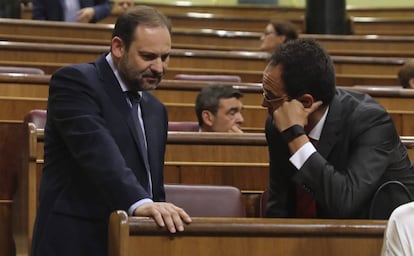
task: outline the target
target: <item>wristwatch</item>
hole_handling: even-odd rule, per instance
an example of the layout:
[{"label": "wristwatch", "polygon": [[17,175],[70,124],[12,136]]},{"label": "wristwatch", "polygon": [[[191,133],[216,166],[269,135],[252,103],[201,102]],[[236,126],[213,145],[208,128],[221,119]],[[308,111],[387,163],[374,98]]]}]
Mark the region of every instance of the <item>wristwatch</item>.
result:
[{"label": "wristwatch", "polygon": [[284,138],[287,143],[291,142],[291,141],[300,136],[304,134],[305,134],[304,128],[301,126],[296,124],[286,129],[281,132],[282,137]]}]

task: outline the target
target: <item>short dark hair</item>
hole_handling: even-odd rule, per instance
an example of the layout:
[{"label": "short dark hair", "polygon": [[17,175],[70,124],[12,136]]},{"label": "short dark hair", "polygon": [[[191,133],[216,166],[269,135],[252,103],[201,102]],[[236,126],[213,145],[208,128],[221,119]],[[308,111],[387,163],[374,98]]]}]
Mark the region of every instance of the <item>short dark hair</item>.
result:
[{"label": "short dark hair", "polygon": [[298,34],[297,29],[295,25],[289,21],[281,20],[271,20],[270,23],[273,27],[277,35],[284,35],[286,38],[285,42],[292,40],[294,40],[298,38]]},{"label": "short dark hair", "polygon": [[207,110],[214,114],[218,113],[220,99],[225,99],[234,98],[239,99],[243,96],[241,92],[237,89],[233,88],[233,86],[229,85],[215,84],[202,88],[196,99],[195,105],[195,109],[198,120],[200,127],[203,123],[202,114],[203,110]]},{"label": "short dark hair", "polygon": [[404,88],[410,88],[409,81],[410,79],[414,78],[414,59],[412,59],[405,62],[405,63],[400,69],[398,73],[398,78],[400,83],[403,87]]},{"label": "short dark hair", "polygon": [[332,100],[336,91],[334,66],[330,57],[324,49],[313,39],[305,38],[293,40],[283,44],[279,45],[270,60],[269,65],[274,66],[280,65],[281,69],[281,78],[284,83],[287,95],[291,98],[297,98],[306,93],[310,94],[317,100],[321,100],[325,104],[329,104]]},{"label": "short dark hair", "polygon": [[120,37],[125,45],[125,49],[128,51],[131,43],[134,39],[134,33],[138,25],[144,25],[156,27],[162,26],[166,27],[171,34],[172,27],[169,19],[155,8],[143,5],[139,5],[131,8],[119,15],[116,21],[112,35],[112,39],[116,36]]}]

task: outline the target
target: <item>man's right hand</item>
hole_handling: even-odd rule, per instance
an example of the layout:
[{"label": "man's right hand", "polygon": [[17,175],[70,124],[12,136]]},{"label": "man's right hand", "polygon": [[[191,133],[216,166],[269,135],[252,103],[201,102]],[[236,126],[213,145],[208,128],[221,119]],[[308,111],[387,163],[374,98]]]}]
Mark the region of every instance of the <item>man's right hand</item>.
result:
[{"label": "man's right hand", "polygon": [[166,227],[172,233],[176,233],[176,231],[184,231],[184,223],[191,223],[191,218],[182,208],[178,207],[173,204],[164,202],[154,202],[152,203],[146,203],[137,208],[134,212],[134,216],[148,217],[152,217],[155,221],[160,227]]}]

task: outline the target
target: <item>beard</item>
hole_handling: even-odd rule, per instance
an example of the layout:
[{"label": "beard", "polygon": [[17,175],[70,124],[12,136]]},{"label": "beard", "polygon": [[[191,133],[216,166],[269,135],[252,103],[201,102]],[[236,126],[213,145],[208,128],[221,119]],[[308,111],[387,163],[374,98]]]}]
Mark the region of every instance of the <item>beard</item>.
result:
[{"label": "beard", "polygon": [[155,72],[149,69],[143,72],[137,72],[136,69],[131,66],[128,61],[128,57],[125,56],[120,59],[119,64],[118,71],[120,76],[125,84],[129,90],[139,91],[150,90],[155,89],[161,81],[164,73]]}]

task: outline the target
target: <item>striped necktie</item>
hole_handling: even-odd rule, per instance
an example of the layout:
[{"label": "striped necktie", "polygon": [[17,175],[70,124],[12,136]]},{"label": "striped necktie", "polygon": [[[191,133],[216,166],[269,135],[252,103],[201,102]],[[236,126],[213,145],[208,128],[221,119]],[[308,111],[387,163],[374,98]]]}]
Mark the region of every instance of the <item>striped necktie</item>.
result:
[{"label": "striped necktie", "polygon": [[152,185],[150,169],[148,157],[147,146],[143,128],[141,124],[141,122],[138,111],[138,108],[142,99],[140,94],[138,92],[134,91],[126,91],[126,95],[127,95],[131,103],[132,115],[133,120],[136,125],[139,141],[139,145],[141,153],[142,157],[143,155],[144,163],[146,168],[148,179],[148,186],[147,191],[150,195],[152,198]]}]

